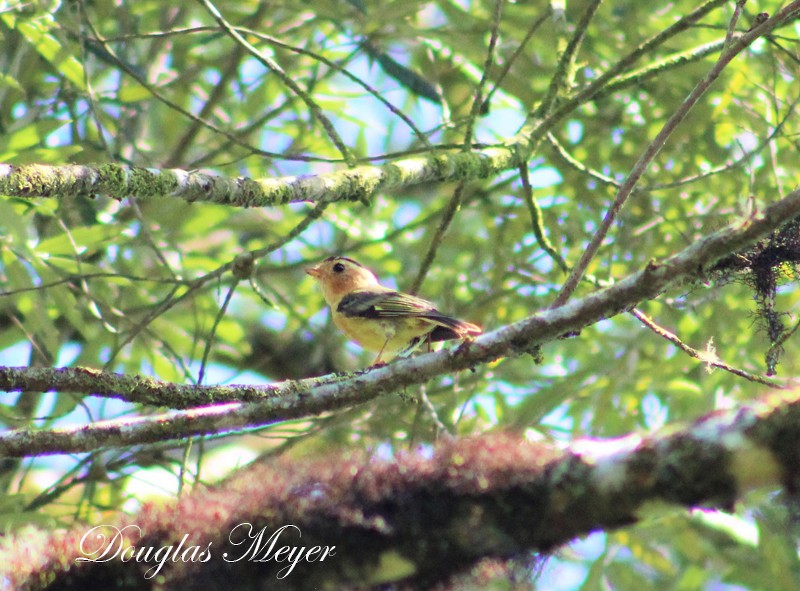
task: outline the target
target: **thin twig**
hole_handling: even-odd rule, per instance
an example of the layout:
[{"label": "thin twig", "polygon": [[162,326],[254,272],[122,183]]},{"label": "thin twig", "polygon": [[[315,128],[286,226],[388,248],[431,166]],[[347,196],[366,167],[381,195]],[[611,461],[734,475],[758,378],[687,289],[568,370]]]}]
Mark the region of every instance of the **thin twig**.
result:
[{"label": "thin twig", "polygon": [[324,64],[347,78],[363,88],[372,96],[380,102],[393,114],[399,118],[409,127],[424,146],[431,150],[432,147],[425,133],[421,131],[409,117],[385,98],[379,91],[345,68],[321,55],[306,49],[287,44],[276,38],[254,30],[238,27],[237,29],[252,35],[273,45],[311,58]]},{"label": "thin twig", "polygon": [[596,232],[566,281],[551,307],[559,307],[569,299],[607,235],[609,230],[646,169],[664,145],[672,133],[686,117],[689,112],[732,60],[758,37],[765,34],[783,22],[785,17],[800,6],[800,0],[796,0],[751,32],[745,34],[735,43],[723,51],[715,64],[706,76],[698,83],[644,151],[626,179]]},{"label": "thin twig", "polygon": [[[427,137],[427,134],[418,129],[414,122],[404,113],[390,102],[376,89],[363,80],[335,62],[316,52],[286,43],[277,38],[248,27],[237,26],[233,29],[244,34],[253,36],[274,46],[297,54],[306,56],[327,66],[338,73],[343,75],[366,90],[373,97],[387,107],[389,111],[404,122],[414,133],[427,150],[432,148]],[[109,41],[124,41],[130,39],[156,38],[180,35],[215,32],[219,32],[221,28],[217,26],[197,26],[170,30],[105,38]],[[377,156],[370,159],[380,159],[383,157]],[[365,161],[365,157],[358,160]]]},{"label": "thin twig", "polygon": [[753,382],[758,383],[776,389],[786,389],[786,386],[780,384],[768,379],[734,367],[720,360],[715,354],[709,353],[703,353],[693,348],[685,343],[676,335],[665,328],[660,326],[638,308],[633,308],[630,313],[652,331],[656,334],[672,343],[690,356],[707,364],[707,366],[718,368]]},{"label": "thin twig", "polygon": [[[417,274],[410,289],[410,294],[416,294],[430,269],[445,235],[462,203],[466,182],[462,180],[456,187],[448,203],[444,209],[442,218],[438,226]],[[492,29],[489,45],[481,79],[474,92],[472,106],[465,133],[462,149],[465,153],[471,151],[472,138],[475,121],[481,112],[482,102],[482,91],[488,77],[494,58],[502,12],[503,0],[496,0],[494,5]]]},{"label": "thin twig", "polygon": [[562,91],[569,87],[573,82],[575,73],[574,64],[576,57],[591,22],[603,0],[593,0],[582,14],[573,34],[560,56],[558,64],[547,91],[536,112],[538,117],[544,117],[551,111]]},{"label": "thin twig", "polygon": [[155,319],[192,295],[210,282],[220,278],[227,272],[234,269],[242,257],[249,257],[255,260],[260,259],[283,246],[301,233],[314,221],[320,218],[329,202],[321,201],[289,232],[284,236],[266,247],[248,252],[238,256],[214,270],[188,283],[189,288],[179,296],[175,296],[180,286],[176,285],[163,301],[155,309],[136,325],[122,341],[115,346],[105,367],[111,366],[120,350],[129,343],[146,327]]},{"label": "thin twig", "polygon": [[501,69],[494,84],[484,100],[481,108],[481,112],[486,112],[496,91],[500,88],[503,81],[516,61],[522,53],[530,40],[539,28],[552,14],[552,7],[549,3],[543,14],[536,20],[533,23],[520,43]]},{"label": "thin twig", "polygon": [[461,204],[466,184],[465,181],[461,181],[455,188],[453,194],[445,208],[441,219],[417,274],[409,291],[412,294],[416,294],[430,269],[445,235]]},{"label": "thin twig", "polygon": [[242,147],[255,154],[270,158],[293,161],[310,162],[324,162],[329,163],[339,161],[333,159],[310,156],[271,152],[258,148],[241,140],[238,134],[224,130],[175,103],[162,94],[157,88],[126,62],[118,57],[112,48],[105,39],[95,32],[95,36],[92,40],[101,46],[108,56],[108,59],[113,61],[120,70],[132,78],[145,89],[157,100],[185,117],[217,134],[222,135],[234,144]]},{"label": "thin twig", "polygon": [[[197,117],[204,119],[211,115],[218,104],[229,90],[231,83],[239,73],[240,61],[244,53],[244,49],[241,45],[237,45],[232,53],[227,57],[226,62],[220,69],[221,77],[213,86],[210,96],[203,104]],[[193,145],[201,127],[197,121],[193,121],[182,133],[171,149],[164,165],[171,168],[185,164],[184,159],[186,151]],[[268,8],[268,3],[259,3],[255,11],[247,17],[247,21],[255,26],[263,20],[264,13]]]},{"label": "thin twig", "polygon": [[643,67],[618,76],[608,83],[594,95],[594,100],[598,100],[618,92],[623,89],[633,86],[641,86],[651,79],[660,77],[671,70],[693,64],[711,55],[718,53],[724,46],[724,40],[716,40],[688,50],[671,54],[661,59],[650,62]]},{"label": "thin twig", "polygon": [[728,0],[708,0],[707,2],[681,18],[671,26],[645,41],[596,78],[589,84],[574,95],[559,102],[546,117],[540,117],[538,111],[534,113],[526,120],[512,142],[519,147],[525,147],[529,152],[533,150],[550,130],[562,119],[581,105],[591,100],[607,86],[610,82],[623,73],[633,64],[656,48],[690,27],[697,21],[711,11],[728,2]]},{"label": "thin twig", "polygon": [[427,388],[425,384],[421,384],[418,393],[418,402],[420,406],[433,422],[437,430],[436,434],[438,439],[440,435],[447,439],[454,439],[453,435],[439,417],[435,407],[427,394]]},{"label": "thin twig", "polygon": [[483,67],[481,79],[475,89],[470,114],[467,120],[462,149],[466,151],[470,150],[476,120],[481,113],[483,102],[482,95],[484,87],[489,77],[494,60],[496,46],[499,35],[499,28],[501,20],[503,4],[504,0],[495,0],[489,44]]},{"label": "thin twig", "polygon": [[[639,188],[643,191],[650,192],[671,189],[693,183],[706,178],[740,167],[764,149],[772,144],[772,140],[776,138],[783,130],[787,122],[793,115],[800,98],[796,98],[789,105],[783,117],[767,136],[756,146],[751,150],[743,152],[738,158],[724,165],[718,166],[707,171],[686,177],[670,182],[645,185]],[[570,154],[564,146],[552,133],[547,133],[547,139],[557,156],[567,165],[601,184],[619,189],[623,184],[614,179],[588,166]]]},{"label": "thin twig", "polygon": [[314,100],[273,60],[261,52],[245,39],[222,15],[215,5],[209,0],[198,0],[209,12],[212,16],[231,38],[267,68],[278,76],[282,83],[296,95],[300,97],[307,106],[313,117],[318,120],[350,168],[355,166],[356,162],[352,153],[339,135],[334,126]]},{"label": "thin twig", "polygon": [[532,186],[530,182],[527,163],[519,167],[523,190],[523,194],[531,219],[531,226],[538,244],[551,258],[564,273],[569,273],[569,266],[562,256],[558,252],[546,236],[544,229],[542,212],[533,196]]},{"label": "thin twig", "polygon": [[738,21],[744,6],[747,0],[737,0],[735,5],[734,12],[730,20],[724,43],[725,48],[729,47],[733,39]]},{"label": "thin twig", "polygon": [[241,279],[237,277],[233,284],[229,288],[225,298],[216,316],[208,336],[205,340],[205,345],[198,375],[197,384],[202,384],[205,376],[205,370],[210,352],[213,345],[217,328],[220,322],[224,316],[237,287]]}]

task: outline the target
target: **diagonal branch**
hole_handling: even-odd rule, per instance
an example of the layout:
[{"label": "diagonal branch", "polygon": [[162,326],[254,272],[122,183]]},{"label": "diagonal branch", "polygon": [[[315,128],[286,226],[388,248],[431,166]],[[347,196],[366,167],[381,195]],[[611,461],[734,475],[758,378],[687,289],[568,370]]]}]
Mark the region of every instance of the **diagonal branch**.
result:
[{"label": "diagonal branch", "polygon": [[663,147],[672,133],[686,117],[689,112],[735,57],[761,36],[765,35],[778,26],[785,23],[800,7],[800,0],[795,0],[751,31],[743,35],[736,41],[726,45],[717,61],[705,77],[696,85],[682,104],[669,119],[638,159],[619,191],[596,232],[553,303],[552,307],[562,306],[570,297],[598,251],[608,232],[642,176],[647,168]]},{"label": "diagonal branch", "polygon": [[[377,579],[384,585],[403,581],[403,588],[427,588],[487,558],[506,559],[535,552],[546,552],[598,529],[609,531],[638,521],[644,505],[654,501],[683,507],[730,507],[749,490],[782,487],[796,490],[800,423],[800,398],[797,392],[780,392],[738,409],[707,416],[686,427],[647,437],[631,436],[608,440],[576,440],[566,450],[504,434],[448,441],[424,452],[400,453],[384,460],[348,453],[332,454],[323,459],[255,464],[217,487],[204,488],[173,503],[146,506],[139,513],[91,530],[86,525],[52,534],[31,553],[30,531],[7,543],[10,580],[19,589],[34,581],[50,581],[49,589],[87,589],[96,580],[136,581],[138,589],[228,589],[232,575],[240,588],[261,588],[289,563],[270,559],[263,540],[288,523],[297,529],[281,538],[310,547],[321,544],[336,550],[327,561],[303,565],[281,581],[280,589],[347,588]],[[183,536],[186,544],[208,549],[205,560],[164,559],[157,583],[142,575],[154,571],[158,561],[124,560],[112,555],[112,544],[172,548]],[[111,534],[127,526],[129,532],[124,544]],[[89,532],[102,535],[87,544]]]},{"label": "diagonal branch", "polygon": [[[235,430],[256,428],[288,419],[309,416],[354,405],[411,385],[424,383],[440,375],[463,370],[507,356],[519,355],[537,346],[629,309],[643,301],[657,296],[667,288],[702,277],[703,271],[722,257],[741,249],[794,218],[800,216],[800,189],[743,220],[697,241],[682,251],[661,262],[651,261],[646,268],[609,287],[555,309],[550,309],[490,332],[458,346],[349,375],[285,383],[265,388],[246,388],[240,393],[264,398],[257,402],[222,402],[221,392],[228,391],[230,401],[237,398],[241,387],[229,386],[210,391],[214,397],[205,401],[216,405],[150,417],[103,422],[78,427],[44,431],[20,430],[0,433],[0,455],[17,457],[36,454],[82,452],[113,445],[131,445],[199,435],[218,434]],[[175,404],[176,397],[167,395],[176,385],[160,386],[144,379],[144,391],[162,405]],[[26,370],[6,370],[7,379],[0,384],[5,390],[28,390],[32,384],[25,381]],[[124,377],[129,380],[126,395],[142,395],[143,389],[136,386],[137,377]],[[54,387],[42,379],[37,386],[40,391]],[[195,390],[193,401],[201,404],[202,390]],[[39,378],[48,376],[47,370],[37,369]],[[95,372],[102,379],[109,374]],[[90,373],[94,370],[71,370]],[[97,392],[90,387],[85,393]]]},{"label": "diagonal branch", "polygon": [[669,341],[686,353],[691,357],[703,362],[710,368],[718,368],[743,378],[749,381],[756,382],[772,388],[779,389],[783,388],[783,386],[770,379],[755,375],[741,369],[732,366],[720,360],[710,346],[706,351],[699,351],[685,343],[675,334],[663,327],[658,325],[648,316],[640,310],[634,308],[631,312],[631,314],[657,335]]},{"label": "diagonal branch", "polygon": [[258,50],[241,35],[222,15],[217,7],[209,0],[198,0],[201,5],[205,7],[217,22],[236,43],[276,75],[284,85],[288,88],[305,103],[311,113],[320,123],[349,166],[355,166],[355,161],[353,155],[336,130],[333,124],[313,99],[273,60]]}]

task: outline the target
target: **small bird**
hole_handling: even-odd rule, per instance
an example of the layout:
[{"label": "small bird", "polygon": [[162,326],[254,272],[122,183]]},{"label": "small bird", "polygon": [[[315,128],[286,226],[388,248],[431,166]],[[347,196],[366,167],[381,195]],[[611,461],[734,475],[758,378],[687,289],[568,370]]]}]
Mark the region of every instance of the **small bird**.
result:
[{"label": "small bird", "polygon": [[333,256],[304,271],[320,283],[324,298],[332,310],[332,318],[337,327],[367,350],[379,351],[374,364],[379,364],[385,353],[392,358],[400,352],[411,352],[424,342],[428,343],[453,339],[464,339],[481,334],[482,330],[476,325],[447,316],[438,311],[431,302],[382,286],[374,273],[353,259],[340,256]]}]

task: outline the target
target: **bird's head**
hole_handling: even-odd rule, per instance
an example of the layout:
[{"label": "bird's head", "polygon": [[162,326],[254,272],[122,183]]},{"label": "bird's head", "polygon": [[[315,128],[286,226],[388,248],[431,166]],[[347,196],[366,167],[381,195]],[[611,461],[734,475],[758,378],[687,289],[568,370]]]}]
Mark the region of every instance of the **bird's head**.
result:
[{"label": "bird's head", "polygon": [[331,256],[315,266],[304,269],[307,273],[320,283],[326,301],[330,304],[339,300],[345,295],[355,290],[372,287],[379,284],[378,280],[374,273],[353,259],[340,256]]}]

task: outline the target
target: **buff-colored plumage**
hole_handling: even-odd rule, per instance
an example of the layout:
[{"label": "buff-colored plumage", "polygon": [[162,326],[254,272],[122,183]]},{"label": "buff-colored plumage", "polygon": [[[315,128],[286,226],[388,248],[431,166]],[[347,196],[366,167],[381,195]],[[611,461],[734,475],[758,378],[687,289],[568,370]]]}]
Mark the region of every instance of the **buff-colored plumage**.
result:
[{"label": "buff-colored plumage", "polygon": [[371,271],[355,261],[346,257],[330,257],[305,271],[320,283],[324,297],[331,309],[334,323],[349,337],[366,349],[379,352],[374,364],[380,363],[385,354],[390,359],[402,351],[412,350],[422,343],[475,336],[481,333],[481,329],[473,324],[452,318],[441,313],[428,301],[380,285],[376,277]]}]

